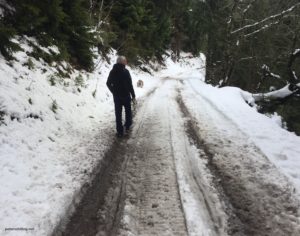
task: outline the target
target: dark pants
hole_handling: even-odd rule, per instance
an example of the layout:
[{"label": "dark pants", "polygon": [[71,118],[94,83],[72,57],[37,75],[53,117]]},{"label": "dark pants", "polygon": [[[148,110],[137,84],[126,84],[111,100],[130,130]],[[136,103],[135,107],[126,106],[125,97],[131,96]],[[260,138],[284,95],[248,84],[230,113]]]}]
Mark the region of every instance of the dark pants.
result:
[{"label": "dark pants", "polygon": [[132,117],[131,102],[131,98],[129,97],[120,97],[114,96],[115,111],[116,121],[116,125],[117,131],[119,134],[123,134],[122,112],[123,105],[125,109],[125,125],[126,129],[129,129],[132,124]]}]

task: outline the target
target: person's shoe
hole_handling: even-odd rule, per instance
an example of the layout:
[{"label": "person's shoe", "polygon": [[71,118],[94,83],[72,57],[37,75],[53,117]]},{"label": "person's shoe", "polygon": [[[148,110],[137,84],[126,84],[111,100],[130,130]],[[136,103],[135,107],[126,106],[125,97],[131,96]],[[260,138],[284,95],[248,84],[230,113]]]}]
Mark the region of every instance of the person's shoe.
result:
[{"label": "person's shoe", "polygon": [[131,130],[132,125],[128,127],[125,125],[124,126],[124,130],[128,132],[129,131]]},{"label": "person's shoe", "polygon": [[117,133],[116,136],[118,138],[122,138],[123,136],[123,134],[119,133]]},{"label": "person's shoe", "polygon": [[124,126],[124,130],[125,130],[124,136],[127,136],[125,137],[129,136],[130,131],[130,127],[128,127]]}]

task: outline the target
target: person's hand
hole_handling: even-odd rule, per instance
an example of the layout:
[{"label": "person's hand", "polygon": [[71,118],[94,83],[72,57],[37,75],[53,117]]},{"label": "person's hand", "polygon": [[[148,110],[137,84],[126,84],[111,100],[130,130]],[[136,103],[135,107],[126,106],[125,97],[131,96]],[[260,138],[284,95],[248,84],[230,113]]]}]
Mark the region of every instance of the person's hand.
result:
[{"label": "person's hand", "polygon": [[132,102],[134,106],[135,105],[137,104],[136,98],[132,98]]}]

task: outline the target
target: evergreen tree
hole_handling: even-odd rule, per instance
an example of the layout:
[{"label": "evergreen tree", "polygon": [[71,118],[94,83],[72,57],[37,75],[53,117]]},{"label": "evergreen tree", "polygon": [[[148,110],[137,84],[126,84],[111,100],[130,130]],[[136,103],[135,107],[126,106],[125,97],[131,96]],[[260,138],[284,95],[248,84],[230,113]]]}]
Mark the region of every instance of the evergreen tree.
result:
[{"label": "evergreen tree", "polygon": [[9,24],[8,24],[2,19],[0,19],[0,52],[5,58],[10,59],[11,59],[11,53],[19,48],[18,45],[10,41],[11,39],[16,33],[15,29]]},{"label": "evergreen tree", "polygon": [[94,45],[94,34],[92,31],[92,27],[89,15],[89,6],[86,1],[82,0],[63,0],[63,8],[66,16],[61,29],[64,34],[62,39],[66,41],[65,42],[67,49],[70,54],[72,62],[76,65],[81,66],[85,69],[89,70],[93,69],[93,56],[92,47],[96,45]]},{"label": "evergreen tree", "polygon": [[[54,44],[58,46],[61,52],[61,59],[70,60],[76,66],[89,70],[93,68],[93,55],[92,51],[94,35],[91,31],[92,26],[90,21],[88,9],[89,9],[88,2],[84,0],[77,0],[73,1],[69,0],[47,0],[43,1],[33,0],[11,0],[11,4],[14,9],[13,14],[7,15],[4,20],[11,23],[11,29],[1,27],[1,30],[6,37],[2,37],[2,41],[8,40],[9,32],[13,33],[35,37],[44,46],[48,46]],[[42,56],[42,52],[33,54],[36,56]],[[39,48],[35,49],[39,52]]]},{"label": "evergreen tree", "polygon": [[116,40],[113,42],[113,46],[122,54],[124,54],[132,61],[136,62],[139,58],[146,58],[152,56],[152,46],[150,41],[155,29],[155,24],[154,17],[149,13],[151,12],[150,7],[149,1],[145,0],[131,0],[127,1],[116,1],[113,9],[111,15],[111,21],[112,27],[114,32],[118,32]]},{"label": "evergreen tree", "polygon": [[186,33],[185,28],[187,25],[188,17],[190,5],[190,0],[185,0],[181,1],[172,1],[172,35],[171,48],[177,57],[181,56],[180,55],[180,51],[184,48],[184,42],[187,38],[188,36]]},{"label": "evergreen tree", "polygon": [[13,14],[11,7],[6,1],[2,1],[4,2],[0,2],[0,13],[1,11],[0,20],[0,53],[5,57],[8,59],[11,59],[11,53],[19,48],[18,45],[10,41],[13,36],[15,36],[16,32],[15,28],[13,27],[11,23],[8,19],[9,16]]},{"label": "evergreen tree", "polygon": [[111,30],[116,36],[111,45],[118,50],[120,54],[125,54],[134,64],[140,60],[152,60],[155,58],[161,60],[162,56],[169,47],[171,39],[172,19],[171,0],[164,1],[150,0],[130,0],[128,1],[114,1],[114,6],[112,9],[110,16],[110,20]]}]

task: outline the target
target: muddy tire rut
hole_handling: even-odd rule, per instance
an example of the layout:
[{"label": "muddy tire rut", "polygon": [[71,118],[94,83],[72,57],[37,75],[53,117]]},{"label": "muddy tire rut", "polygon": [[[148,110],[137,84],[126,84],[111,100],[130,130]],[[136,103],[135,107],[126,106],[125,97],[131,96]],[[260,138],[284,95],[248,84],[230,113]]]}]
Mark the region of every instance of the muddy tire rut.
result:
[{"label": "muddy tire rut", "polygon": [[[229,140],[220,137],[210,140],[210,136],[219,135],[213,133],[206,137],[204,128],[196,121],[186,105],[178,87],[173,85],[164,89],[170,89],[170,95],[162,88],[150,91],[147,99],[140,104],[135,118],[136,122],[130,136],[121,140],[116,139],[105,155],[99,166],[99,170],[71,218],[67,222],[63,230],[59,231],[55,235],[71,236],[132,235],[142,236],[155,235],[163,236],[172,235],[184,236],[189,234],[186,213],[178,182],[177,169],[173,146],[170,122],[173,122],[169,109],[178,109],[176,117],[182,119],[185,135],[189,138],[190,145],[194,146],[203,153],[202,157],[207,159],[206,169],[213,177],[212,186],[218,193],[211,193],[209,188],[201,183],[195,174],[193,187],[198,186],[199,190],[194,192],[201,194],[204,207],[212,226],[211,235],[225,235],[218,228],[225,228],[226,235],[243,236],[269,236],[300,235],[300,229],[296,227],[299,219],[299,203],[294,197],[293,190],[285,179],[267,159],[254,147],[248,144],[237,146]],[[221,218],[209,199],[211,194],[215,194],[225,203],[226,226]],[[264,171],[271,175],[276,175],[286,185],[280,186],[266,179]],[[240,154],[227,152],[227,147],[234,148],[240,148]],[[262,159],[255,163],[251,159],[251,155],[261,155]],[[160,98],[167,96],[166,103],[161,103]],[[169,79],[162,82],[168,85]],[[185,84],[181,81],[180,88]]]},{"label": "muddy tire rut", "polygon": [[[215,182],[220,194],[227,203],[227,212],[229,217],[228,228],[228,235],[235,235],[264,236],[271,236],[300,235],[299,220],[299,201],[296,199],[292,185],[264,155],[261,151],[245,138],[241,131],[241,143],[232,141],[231,139],[227,140],[225,135],[223,137],[213,129],[206,126],[207,121],[202,124],[199,116],[196,122],[183,100],[180,94],[177,100],[181,110],[185,117],[187,117],[186,128],[192,142],[200,149],[204,151],[208,160],[207,167],[213,175],[216,181]],[[206,101],[195,91],[194,99],[198,99],[201,105]],[[278,183],[274,182],[269,176],[277,176]],[[227,125],[232,125],[231,120]],[[238,127],[231,127],[236,129]]]},{"label": "muddy tire rut", "polygon": [[116,141],[115,141],[102,160],[98,172],[89,186],[85,194],[76,208],[74,213],[63,228],[63,230],[57,232],[53,235],[60,235],[64,236],[75,235],[95,236],[100,232],[104,232],[104,235],[113,235],[118,225],[120,213],[124,196],[123,183],[121,178],[126,160],[120,153],[124,149],[123,145]]}]

